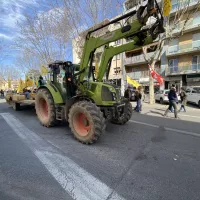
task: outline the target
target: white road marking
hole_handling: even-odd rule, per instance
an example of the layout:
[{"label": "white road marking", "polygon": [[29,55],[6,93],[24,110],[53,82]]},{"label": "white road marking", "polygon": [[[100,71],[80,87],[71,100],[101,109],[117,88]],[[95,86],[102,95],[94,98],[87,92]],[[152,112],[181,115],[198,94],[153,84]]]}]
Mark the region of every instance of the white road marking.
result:
[{"label": "white road marking", "polygon": [[158,125],[150,124],[143,122],[136,121],[132,120],[128,120],[131,122],[143,125],[150,126],[155,128],[159,128],[159,126]]},{"label": "white road marking", "polygon": [[180,116],[182,116],[194,118],[200,118],[199,116],[188,115],[180,114]]},{"label": "white road marking", "polygon": [[26,127],[17,119],[12,115],[8,113],[2,113],[0,114],[17,135],[25,142],[37,157],[44,165],[47,169],[57,181],[67,192],[73,199],[80,200],[108,200],[106,199],[113,200],[126,200],[119,195],[104,183],[99,180],[88,172],[82,168],[72,160],[58,151],[57,149],[40,137],[35,133]]},{"label": "white road marking", "polygon": [[[149,111],[150,112],[142,113],[143,114],[150,116],[155,116],[161,117],[163,116],[159,116],[161,115],[165,112],[163,111],[164,112],[160,112],[160,114],[156,113],[152,113]],[[195,116],[192,115],[187,115],[179,113],[178,112],[178,116],[180,116],[192,118],[199,118],[200,120],[200,117],[198,116],[193,115]],[[174,113],[168,113],[169,115],[174,116]]]},{"label": "white road marking", "polygon": [[199,134],[197,133],[192,132],[188,131],[181,130],[177,129],[170,128],[168,127],[164,127],[166,130],[171,131],[172,131],[184,134],[193,136],[198,137],[200,137],[200,132]]},{"label": "white road marking", "polygon": [[[165,130],[176,132],[184,134],[193,136],[198,137],[200,137],[200,132],[199,134],[197,133],[192,132],[188,131],[181,130],[167,127],[164,127]],[[158,128],[161,126],[156,125],[143,122],[133,120],[129,120],[130,122],[143,125],[149,126],[154,128]]]}]

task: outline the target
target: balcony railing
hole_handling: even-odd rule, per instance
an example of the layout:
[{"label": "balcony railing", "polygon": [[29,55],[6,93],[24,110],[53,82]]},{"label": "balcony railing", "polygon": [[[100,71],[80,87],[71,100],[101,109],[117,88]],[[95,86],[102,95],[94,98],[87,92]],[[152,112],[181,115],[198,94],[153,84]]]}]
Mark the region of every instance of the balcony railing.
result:
[{"label": "balcony railing", "polygon": [[171,13],[175,12],[180,9],[185,8],[187,5],[188,7],[188,2],[190,7],[191,6],[194,5],[200,1],[198,0],[181,0],[183,1],[176,0],[179,2],[173,3],[172,4],[172,8]]},{"label": "balcony railing", "polygon": [[166,75],[181,74],[188,74],[193,73],[200,72],[200,64],[191,64],[193,65],[185,66],[168,66],[168,68],[166,68]]},{"label": "balcony railing", "polygon": [[142,75],[141,71],[137,71],[139,72],[135,72],[127,73],[127,75],[131,78],[135,80],[139,80],[139,77],[140,79]]},{"label": "balcony railing", "polygon": [[192,52],[197,50],[200,49],[200,40],[196,40],[198,41],[192,41],[194,42],[190,43],[179,45],[170,46],[168,49],[168,50],[167,54],[170,55],[180,53],[188,52]]},{"label": "balcony railing", "polygon": [[[126,65],[130,65],[139,64],[146,63],[146,59],[145,61],[144,57],[142,53],[141,55],[130,57],[124,59],[124,64]],[[147,56],[148,58],[152,56],[153,56],[154,52],[150,52],[152,53],[148,53]]]},{"label": "balcony railing", "polygon": [[[149,70],[145,70],[147,71],[140,71],[134,72],[126,73],[129,77],[133,79],[138,80],[141,78],[148,78],[149,76]],[[160,74],[160,68],[157,68],[156,66],[155,71]]]},{"label": "balcony railing", "polygon": [[[184,30],[185,31],[189,32],[187,31],[192,30],[196,30],[200,28],[200,19],[196,18],[197,19],[193,18],[195,19],[191,19],[186,22],[186,25],[184,21],[181,22],[177,24],[174,30],[173,31],[174,35],[176,33],[178,33],[183,30],[183,25],[184,27],[185,25]],[[174,28],[173,26],[172,24],[172,28]]]}]

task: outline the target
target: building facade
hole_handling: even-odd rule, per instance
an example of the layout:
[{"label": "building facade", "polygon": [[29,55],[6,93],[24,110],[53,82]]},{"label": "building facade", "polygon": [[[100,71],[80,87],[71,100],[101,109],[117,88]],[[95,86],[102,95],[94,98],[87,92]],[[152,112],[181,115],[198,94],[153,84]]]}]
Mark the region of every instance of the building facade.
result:
[{"label": "building facade", "polygon": [[[187,12],[182,20],[178,23],[173,31],[173,35],[178,35],[178,37],[169,41],[166,50],[166,57],[167,63],[163,59],[163,64],[166,64],[165,76],[165,87],[168,88],[173,84],[177,84],[176,85],[179,90],[183,86],[187,87],[190,86],[200,86],[200,12],[196,8],[200,5],[198,0],[191,0],[188,9],[190,13],[188,21],[187,19]],[[184,8],[184,6],[181,7],[181,2],[177,1],[173,1],[172,11],[171,12],[170,23],[173,24],[174,19],[175,15],[172,14],[176,12],[177,8],[178,9]],[[185,27],[182,35],[180,32],[183,28],[183,26]],[[187,1],[184,2],[187,3]]]},{"label": "building facade", "polygon": [[[167,89],[171,87],[174,83],[179,91],[181,86],[200,86],[200,11],[198,11],[197,7],[200,4],[198,0],[181,0],[183,1],[176,0],[172,0],[172,9],[169,17],[170,25],[174,25],[175,14],[178,9],[180,13],[186,6],[189,11],[188,11],[180,22],[178,23],[173,31],[173,35],[178,37],[175,39],[173,39],[166,43],[162,51],[161,55],[161,59],[156,63],[155,70],[164,77],[165,83],[161,86],[156,86],[158,83],[155,82],[155,87],[158,87],[160,89]],[[124,63],[126,70],[127,74],[132,78],[136,80],[148,88],[149,82],[149,72],[146,60],[145,60],[141,49],[137,49],[132,51],[125,53],[124,59]],[[124,7],[127,12],[134,9],[136,4],[132,0],[128,0],[124,2]],[[149,50],[147,55],[150,57],[155,53],[153,51],[154,47],[152,46]],[[180,33],[183,26],[185,27],[181,35]],[[186,20],[189,15],[189,18],[186,23],[185,19]],[[156,43],[152,44],[156,46]]]},{"label": "building facade", "polygon": [[[147,91],[149,90],[149,86],[150,76],[148,64],[143,54],[142,48],[138,48],[131,51],[125,52],[123,58],[124,56],[124,66],[126,70],[126,74],[130,77],[138,82],[145,87],[146,92]],[[124,11],[125,13],[129,12],[133,10],[137,10],[139,8],[138,1],[136,0],[128,0],[124,2]],[[154,42],[154,43],[148,46],[147,51],[147,58],[151,58],[155,53],[155,52],[158,42]],[[161,71],[161,62],[162,61],[158,60],[155,65],[155,69],[159,74],[163,73],[164,70],[162,69]],[[157,90],[160,89],[159,83],[156,81],[154,81],[154,85]],[[136,15],[133,19],[133,20],[136,19]],[[148,26],[148,21],[147,24]],[[163,51],[162,54],[164,53]]]}]

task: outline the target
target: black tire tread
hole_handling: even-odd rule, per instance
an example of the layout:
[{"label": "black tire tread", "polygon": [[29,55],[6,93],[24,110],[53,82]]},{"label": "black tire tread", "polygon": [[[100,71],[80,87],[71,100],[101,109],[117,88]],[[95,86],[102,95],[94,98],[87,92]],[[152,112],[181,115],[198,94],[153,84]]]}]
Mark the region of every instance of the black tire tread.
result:
[{"label": "black tire tread", "polygon": [[122,114],[118,119],[111,119],[111,122],[115,124],[122,125],[128,122],[130,119],[132,115],[132,105],[129,101],[125,106],[126,106],[127,112]]},{"label": "black tire tread", "polygon": [[[84,144],[91,144],[97,141],[102,133],[104,132],[106,127],[105,118],[104,119],[103,114],[101,111],[99,107],[98,107],[93,103],[89,101],[81,101],[74,103],[71,108],[68,115],[69,117],[69,126],[75,138],[80,142]],[[91,125],[94,127],[94,133],[90,134],[90,136],[85,140],[84,138],[82,141],[81,137],[77,137],[76,132],[73,126],[72,121],[73,113],[73,109],[78,107],[79,109],[84,108],[84,111],[88,113],[91,117],[92,121],[89,120]]]},{"label": "black tire tread", "polygon": [[[54,102],[52,96],[47,89],[41,89],[37,92],[35,104],[36,113],[38,117],[38,118],[43,126],[48,127],[52,127],[56,125],[57,124],[56,115],[55,107]],[[39,109],[37,109],[37,98],[39,94],[40,96],[40,94],[44,97],[46,97],[46,99],[48,102],[50,110],[50,115],[49,119],[47,123],[45,123],[40,120],[39,113]]]},{"label": "black tire tread", "polygon": [[20,109],[20,104],[16,102],[12,102],[12,106],[15,111],[19,111]]}]

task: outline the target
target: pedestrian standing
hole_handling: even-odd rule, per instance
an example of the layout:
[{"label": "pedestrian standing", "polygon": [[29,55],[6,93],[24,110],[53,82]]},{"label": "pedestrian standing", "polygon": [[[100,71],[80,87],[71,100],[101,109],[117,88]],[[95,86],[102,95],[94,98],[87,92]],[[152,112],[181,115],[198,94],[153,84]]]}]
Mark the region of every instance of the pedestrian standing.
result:
[{"label": "pedestrian standing", "polygon": [[180,94],[181,102],[181,106],[179,112],[183,109],[185,113],[186,111],[187,97],[187,95],[183,87],[182,86]]},{"label": "pedestrian standing", "polygon": [[131,96],[131,92],[130,87],[129,85],[128,88],[125,90],[124,97],[130,100]]},{"label": "pedestrian standing", "polygon": [[168,112],[172,109],[173,106],[174,110],[174,117],[177,118],[178,118],[177,113],[177,102],[178,100],[175,87],[172,87],[169,92],[168,95],[169,102],[169,106],[166,111],[165,110],[164,116],[167,116]]},{"label": "pedestrian standing", "polygon": [[141,110],[142,99],[142,95],[139,87],[138,90],[137,89],[135,93],[136,105],[135,110],[138,112],[142,111]]},{"label": "pedestrian standing", "polygon": [[4,92],[1,88],[1,97],[4,97]]},{"label": "pedestrian standing", "polygon": [[142,86],[140,86],[138,87],[139,95],[139,100],[138,98],[139,101],[140,111],[142,111],[142,106],[144,99],[144,91]]}]

